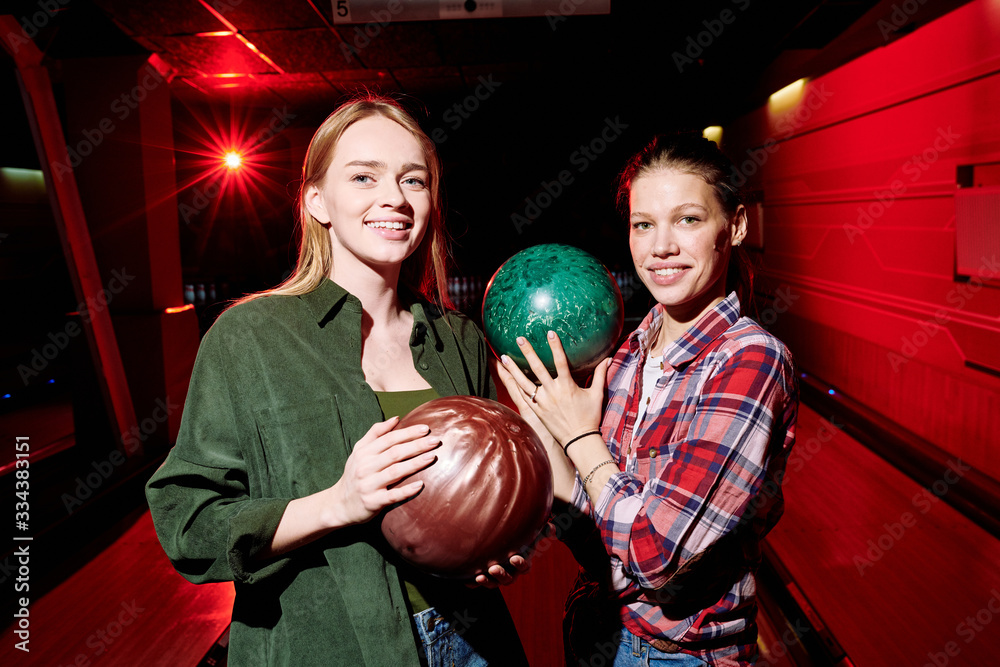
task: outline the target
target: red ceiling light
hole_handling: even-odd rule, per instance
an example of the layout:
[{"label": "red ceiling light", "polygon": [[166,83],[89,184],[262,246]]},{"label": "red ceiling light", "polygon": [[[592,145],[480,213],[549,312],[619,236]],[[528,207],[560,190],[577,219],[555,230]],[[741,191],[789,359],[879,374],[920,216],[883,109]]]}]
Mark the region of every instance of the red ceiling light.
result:
[{"label": "red ceiling light", "polygon": [[239,169],[243,162],[242,156],[239,152],[231,151],[224,156],[224,161],[228,169],[233,170]]}]

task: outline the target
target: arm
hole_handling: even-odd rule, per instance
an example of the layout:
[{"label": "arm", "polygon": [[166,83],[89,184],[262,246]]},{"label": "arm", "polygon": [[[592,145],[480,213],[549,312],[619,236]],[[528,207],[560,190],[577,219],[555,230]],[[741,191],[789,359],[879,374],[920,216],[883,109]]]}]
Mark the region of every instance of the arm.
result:
[{"label": "arm", "polygon": [[[580,509],[590,506],[609,554],[622,562],[625,573],[646,589],[664,586],[676,570],[735,530],[751,501],[759,496],[771,454],[791,445],[785,438],[794,384],[790,361],[779,342],[759,335],[751,344],[734,342],[704,384],[686,438],[672,447],[672,459],[648,483],[621,471],[614,465],[595,466],[612,458],[602,438],[593,434],[570,445],[569,456],[586,484],[576,482],[567,500]],[[558,371],[557,378],[549,377],[528,344],[521,347],[542,385],[530,407],[558,441],[591,429],[594,399],[574,384],[559,363],[566,359],[557,340],[549,340]],[[534,387],[510,362],[504,363],[515,383],[510,389],[528,396]]]},{"label": "arm", "polygon": [[686,438],[674,445],[670,460],[657,475],[646,483],[619,472],[612,477],[595,502],[595,514],[608,552],[622,562],[626,573],[645,589],[661,588],[696,555],[704,554],[726,536],[732,534],[745,516],[752,502],[760,496],[771,459],[792,443],[786,438],[790,424],[784,422],[795,389],[791,365],[780,344],[760,338],[741,347],[733,346],[702,386]]},{"label": "arm", "polygon": [[240,420],[225,369],[232,367],[219,348],[218,338],[210,332],[201,348],[192,378],[178,441],[165,462],[147,484],[147,497],[161,544],[178,571],[193,582],[231,580],[252,583],[281,569],[289,560],[280,556],[337,529],[369,520],[385,506],[413,496],[421,487],[420,482],[389,490],[388,486],[434,461],[430,450],[439,444],[438,438],[427,436],[426,425],[392,432],[397,420],[376,423],[351,451],[338,482],[323,491],[298,499],[264,497],[270,489],[253,488],[251,473],[240,449]]},{"label": "arm", "polygon": [[392,431],[400,419],[394,417],[383,422],[376,423],[354,447],[340,479],[328,489],[289,502],[267,548],[263,549],[258,558],[267,559],[286,553],[311,542],[335,530],[369,521],[385,508],[413,497],[423,488],[422,480],[392,488],[394,484],[434,462],[435,456],[430,450],[440,445],[440,439],[428,434],[430,429],[425,425],[415,425],[399,431]]}]

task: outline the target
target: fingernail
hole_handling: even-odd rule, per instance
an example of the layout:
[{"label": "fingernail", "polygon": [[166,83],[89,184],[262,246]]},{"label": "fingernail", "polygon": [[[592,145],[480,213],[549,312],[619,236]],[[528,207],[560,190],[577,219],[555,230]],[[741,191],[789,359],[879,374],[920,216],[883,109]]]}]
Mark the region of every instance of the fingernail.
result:
[{"label": "fingernail", "polygon": [[556,335],[554,331],[550,330],[547,333],[547,337],[550,339],[554,339]]},{"label": "fingernail", "polygon": [[523,345],[526,343],[526,339],[524,337],[518,336],[520,337],[517,337],[516,341],[518,345]]},{"label": "fingernail", "polygon": [[501,358],[501,363],[505,365],[509,364],[510,358],[506,355],[502,355]]}]

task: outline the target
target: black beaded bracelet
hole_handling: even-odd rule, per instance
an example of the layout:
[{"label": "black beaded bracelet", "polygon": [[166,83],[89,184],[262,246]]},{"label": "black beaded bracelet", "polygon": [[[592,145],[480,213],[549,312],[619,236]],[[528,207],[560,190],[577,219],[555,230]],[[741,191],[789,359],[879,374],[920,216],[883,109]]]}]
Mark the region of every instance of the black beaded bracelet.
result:
[{"label": "black beaded bracelet", "polygon": [[563,446],[564,453],[568,458],[568,447],[575,442],[585,437],[592,435],[601,435],[600,430],[594,430],[579,435],[573,438],[566,442]]}]

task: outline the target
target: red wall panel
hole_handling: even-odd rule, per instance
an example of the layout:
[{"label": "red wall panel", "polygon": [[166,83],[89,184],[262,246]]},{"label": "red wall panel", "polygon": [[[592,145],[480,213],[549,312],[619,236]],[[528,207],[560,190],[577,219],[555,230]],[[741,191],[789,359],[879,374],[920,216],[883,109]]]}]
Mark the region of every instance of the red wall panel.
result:
[{"label": "red wall panel", "polygon": [[[763,107],[734,122],[725,132],[726,150],[742,165],[751,189],[763,191],[764,274],[768,282],[796,296],[788,313],[778,317],[774,329],[789,342],[801,366],[990,475],[1000,479],[1000,288],[955,278],[955,216],[956,168],[960,165],[1000,161],[1000,14],[1000,2],[980,0],[964,6],[910,34],[807,83],[798,105],[778,115]],[[1000,253],[984,252],[981,275],[1000,281]]]}]

